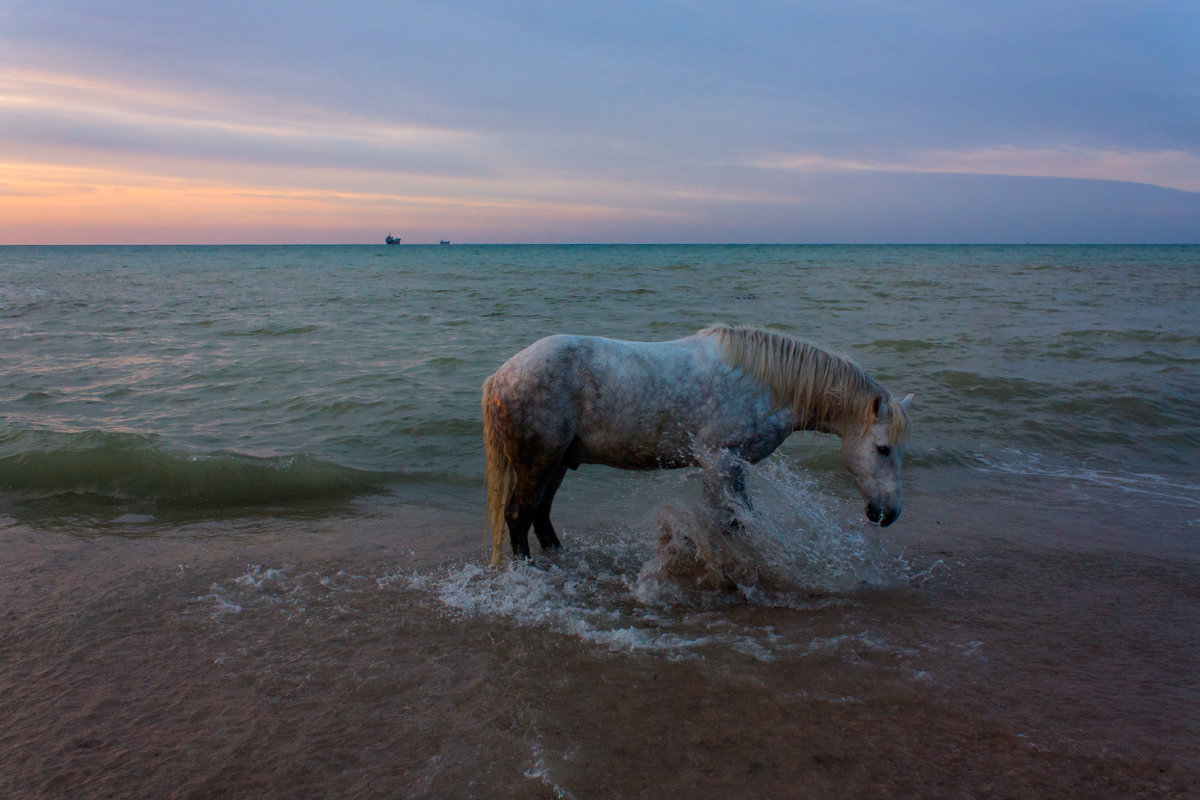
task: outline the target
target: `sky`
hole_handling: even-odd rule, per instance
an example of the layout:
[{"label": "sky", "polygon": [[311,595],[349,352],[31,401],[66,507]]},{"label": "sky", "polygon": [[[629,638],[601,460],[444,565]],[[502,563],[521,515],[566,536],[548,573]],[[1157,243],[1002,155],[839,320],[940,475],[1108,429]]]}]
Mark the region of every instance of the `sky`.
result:
[{"label": "sky", "polygon": [[1200,3],[1190,0],[1006,0],[1002,3],[920,0],[680,2],[559,2],[159,0],[0,0],[0,244],[378,243],[390,232],[413,242],[1200,242]]}]

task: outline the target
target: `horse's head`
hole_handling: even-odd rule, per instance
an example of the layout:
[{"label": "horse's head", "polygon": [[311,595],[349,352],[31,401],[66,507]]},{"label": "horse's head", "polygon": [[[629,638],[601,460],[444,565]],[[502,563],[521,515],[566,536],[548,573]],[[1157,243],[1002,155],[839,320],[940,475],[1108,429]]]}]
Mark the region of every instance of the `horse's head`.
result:
[{"label": "horse's head", "polygon": [[907,436],[907,411],[912,399],[911,393],[898,403],[883,395],[874,397],[870,418],[865,425],[847,425],[842,434],[842,453],[844,464],[853,477],[860,492],[866,501],[866,516],[872,522],[886,527],[896,520],[901,512],[901,464]]}]

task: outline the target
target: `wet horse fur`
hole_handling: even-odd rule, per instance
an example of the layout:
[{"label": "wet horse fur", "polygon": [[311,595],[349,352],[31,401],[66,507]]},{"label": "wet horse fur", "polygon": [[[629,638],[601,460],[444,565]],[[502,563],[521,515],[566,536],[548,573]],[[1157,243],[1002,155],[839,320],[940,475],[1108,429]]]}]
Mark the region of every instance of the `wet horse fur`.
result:
[{"label": "wet horse fur", "polygon": [[640,470],[702,466],[736,497],[743,494],[741,462],[756,463],[771,453],[795,430],[810,430],[841,436],[843,461],[865,500],[868,520],[887,526],[900,515],[901,461],[908,430],[907,408],[911,395],[898,402],[857,365],[786,334],[751,327],[718,325],[684,338],[665,342],[632,342],[577,335],[555,335],[537,341],[508,360],[483,385],[482,401],[488,485],[488,526],[494,565],[503,562],[505,528],[515,556],[529,557],[528,532],[531,526],[543,549],[557,549],[560,543],[549,518],[552,501],[567,471],[588,463]]}]

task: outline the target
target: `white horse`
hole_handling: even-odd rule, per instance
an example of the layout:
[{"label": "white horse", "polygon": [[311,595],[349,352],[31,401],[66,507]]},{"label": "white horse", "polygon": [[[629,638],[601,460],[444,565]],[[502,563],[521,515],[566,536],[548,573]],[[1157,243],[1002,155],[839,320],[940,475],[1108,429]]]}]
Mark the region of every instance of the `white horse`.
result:
[{"label": "white horse", "polygon": [[866,518],[887,527],[901,512],[901,460],[908,432],[907,410],[911,395],[898,402],[857,365],[790,336],[751,327],[721,325],[675,341],[648,343],[559,334],[537,341],[508,360],[483,385],[482,398],[488,491],[487,512],[494,565],[502,561],[505,526],[515,555],[529,557],[528,530],[532,526],[543,550],[560,547],[549,517],[553,498],[567,470],[586,463],[638,470],[708,466],[714,477],[740,497],[744,489],[739,461],[755,463],[769,455],[795,430],[812,430],[841,436],[843,461],[866,501]]}]

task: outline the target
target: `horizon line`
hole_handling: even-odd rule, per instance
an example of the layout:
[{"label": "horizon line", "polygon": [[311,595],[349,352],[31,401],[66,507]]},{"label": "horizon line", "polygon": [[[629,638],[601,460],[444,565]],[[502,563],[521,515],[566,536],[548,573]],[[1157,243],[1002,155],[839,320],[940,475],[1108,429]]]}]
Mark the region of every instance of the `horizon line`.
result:
[{"label": "horizon line", "polygon": [[1200,246],[1199,239],[1194,241],[1109,241],[930,241],[926,242],[852,241],[826,241],[798,242],[764,241],[698,242],[553,242],[451,242],[444,244],[439,241],[404,243],[392,246],[382,242],[185,242],[162,243],[141,242],[103,243],[98,242],[56,243],[35,242],[27,243],[0,243],[0,248],[19,247],[378,247],[402,249],[407,247],[699,247],[777,246],[784,247],[812,246],[817,247],[848,246],[879,247],[959,247],[976,246],[980,247],[1093,246]]}]

